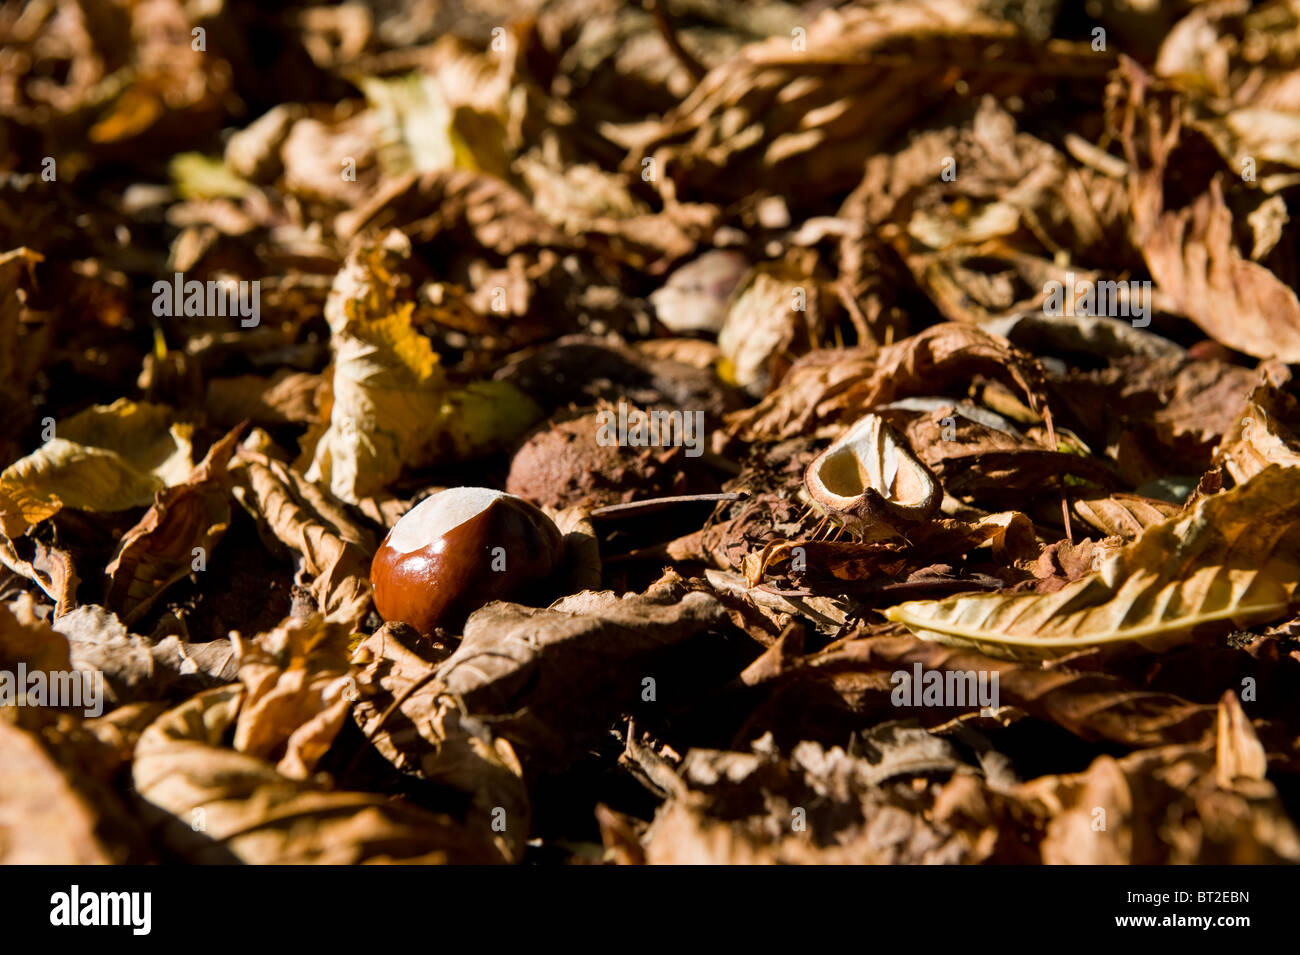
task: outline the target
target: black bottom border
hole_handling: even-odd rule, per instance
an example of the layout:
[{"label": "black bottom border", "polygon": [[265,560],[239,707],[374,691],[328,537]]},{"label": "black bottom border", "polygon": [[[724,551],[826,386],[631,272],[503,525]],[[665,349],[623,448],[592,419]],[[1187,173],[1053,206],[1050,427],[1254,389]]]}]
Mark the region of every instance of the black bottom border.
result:
[{"label": "black bottom border", "polygon": [[[1132,935],[1178,942],[1197,935],[1219,944],[1258,930],[1285,930],[1294,919],[1294,867],[1105,868],[1101,867],[1007,868],[590,868],[267,867],[141,868],[15,867],[0,869],[0,912],[7,941],[43,936],[66,941],[100,939],[129,947],[223,939],[262,945],[426,940],[459,945],[480,938],[496,947],[516,931],[524,945],[582,940],[582,948],[625,943],[643,934],[648,945],[659,932],[663,944],[707,942],[714,935],[731,945],[749,934],[767,949],[778,941],[775,932],[804,944],[828,931],[845,933],[865,944],[877,941],[942,942],[953,934],[981,944],[1005,940],[1107,940]],[[86,897],[97,893],[149,893],[149,932],[140,934],[130,925],[54,925],[70,911],[73,885],[86,916],[100,906]],[[119,895],[106,908],[123,905]],[[132,910],[141,922],[143,905]]]}]

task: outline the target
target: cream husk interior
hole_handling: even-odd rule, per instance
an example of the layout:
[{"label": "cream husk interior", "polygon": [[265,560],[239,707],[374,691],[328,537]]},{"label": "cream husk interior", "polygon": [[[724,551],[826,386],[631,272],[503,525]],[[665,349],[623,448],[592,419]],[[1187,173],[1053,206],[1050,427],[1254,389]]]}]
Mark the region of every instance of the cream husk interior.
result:
[{"label": "cream husk interior", "polygon": [[387,540],[387,545],[400,553],[409,553],[426,547],[455,527],[482,511],[495,500],[509,496],[504,492],[488,488],[474,487],[456,487],[433,494],[404,515],[393,528]]},{"label": "cream husk interior", "polygon": [[834,497],[849,501],[858,497],[870,486],[887,498],[904,504],[918,503],[926,497],[926,483],[903,451],[882,427],[884,420],[875,415],[868,415],[835,443],[826,453],[816,473],[826,491]]}]

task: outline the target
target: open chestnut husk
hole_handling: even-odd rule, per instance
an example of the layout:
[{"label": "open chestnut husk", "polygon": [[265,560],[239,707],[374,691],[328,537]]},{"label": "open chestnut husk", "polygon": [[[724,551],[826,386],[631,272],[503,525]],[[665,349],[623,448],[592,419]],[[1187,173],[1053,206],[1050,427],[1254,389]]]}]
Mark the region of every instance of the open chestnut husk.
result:
[{"label": "open chestnut husk", "polygon": [[815,506],[857,536],[864,536],[875,524],[899,531],[930,519],[940,505],[943,494],[941,486],[930,471],[913,453],[903,437],[878,415],[867,414],[852,425],[809,465],[805,473],[805,487]]}]

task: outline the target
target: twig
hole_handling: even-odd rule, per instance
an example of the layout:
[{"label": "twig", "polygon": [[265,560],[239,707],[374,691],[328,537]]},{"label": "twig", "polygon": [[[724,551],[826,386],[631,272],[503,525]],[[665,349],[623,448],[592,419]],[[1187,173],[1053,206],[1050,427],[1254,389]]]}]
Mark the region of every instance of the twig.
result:
[{"label": "twig", "polygon": [[677,35],[674,27],[664,5],[664,0],[643,0],[643,7],[651,14],[660,33],[671,52],[697,83],[704,78],[708,71],[704,65],[685,49]]},{"label": "twig", "polygon": [[651,512],[673,505],[687,503],[722,502],[741,500],[746,495],[736,492],[723,492],[686,495],[669,496],[604,506],[590,511],[590,518],[617,518],[645,512]]}]

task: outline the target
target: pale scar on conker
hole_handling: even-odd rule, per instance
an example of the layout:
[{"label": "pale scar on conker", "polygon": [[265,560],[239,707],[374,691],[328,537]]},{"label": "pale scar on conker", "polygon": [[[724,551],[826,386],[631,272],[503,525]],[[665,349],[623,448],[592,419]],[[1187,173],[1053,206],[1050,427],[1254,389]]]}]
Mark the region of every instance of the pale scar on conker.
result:
[{"label": "pale scar on conker", "polygon": [[456,487],[436,492],[398,520],[374,556],[370,575],[376,609],[386,622],[404,621],[426,635],[439,628],[458,628],[471,612],[489,601],[524,596],[548,578],[559,562],[563,539],[555,523],[533,504],[505,492],[479,487]]}]

